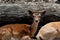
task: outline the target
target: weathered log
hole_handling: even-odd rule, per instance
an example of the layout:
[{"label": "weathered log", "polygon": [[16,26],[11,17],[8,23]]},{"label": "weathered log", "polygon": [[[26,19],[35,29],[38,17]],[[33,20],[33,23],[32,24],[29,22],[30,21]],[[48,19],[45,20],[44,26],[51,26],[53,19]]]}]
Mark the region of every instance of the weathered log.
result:
[{"label": "weathered log", "polygon": [[[17,6],[9,6],[11,7],[7,6],[8,7],[3,6],[1,7],[0,5],[0,14],[1,12],[0,17],[0,23],[1,25],[5,24],[16,23],[26,23],[31,24],[32,22],[30,21],[34,20],[32,18],[29,14],[28,10],[23,9]],[[31,20],[31,19],[32,19],[32,20]]]}]

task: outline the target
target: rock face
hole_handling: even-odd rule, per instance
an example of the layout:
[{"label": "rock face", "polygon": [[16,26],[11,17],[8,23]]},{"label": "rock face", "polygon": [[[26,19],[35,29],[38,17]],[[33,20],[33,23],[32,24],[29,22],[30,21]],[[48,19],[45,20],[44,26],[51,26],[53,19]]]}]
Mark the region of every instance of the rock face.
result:
[{"label": "rock face", "polygon": [[[28,10],[24,9],[25,8],[21,8],[18,6],[0,6],[0,25],[13,23],[26,23],[31,24],[31,23],[33,19],[32,18],[29,14]],[[30,20],[31,18],[32,20]]]},{"label": "rock face", "polygon": [[[58,18],[60,17],[60,6],[59,6],[60,4],[55,4],[55,3],[40,3],[39,7],[38,7],[38,4],[37,5],[36,4],[35,5],[33,4],[33,5],[30,4],[29,5],[26,5],[24,6],[24,5],[20,5],[20,4],[5,4],[3,5],[3,4],[0,5],[0,25],[1,23],[5,23],[6,24],[7,21],[7,25],[10,22],[10,23],[18,23],[19,21],[21,21],[21,20],[25,20],[23,23],[25,23],[25,21],[27,21],[27,20],[30,22],[29,24],[33,23],[31,21],[33,20],[32,17],[29,14],[28,10],[33,9],[33,10],[37,10],[40,9],[40,10],[46,10],[46,14],[42,16],[42,19],[44,19],[46,22],[47,18],[49,15],[54,15],[57,16]],[[49,18],[52,18],[51,16]],[[56,18],[53,17],[54,19]],[[30,20],[31,18],[32,20]],[[52,19],[51,19],[52,20]],[[59,20],[60,20],[60,19]],[[27,22],[26,23],[27,23]]]},{"label": "rock face", "polygon": [[[33,3],[29,4],[30,3],[26,4],[0,4],[0,25],[4,24],[15,23],[26,23],[31,24],[33,19],[32,18],[29,14],[28,10],[32,10],[30,9],[35,10],[46,10],[46,11],[45,15],[42,15],[41,20],[43,21],[40,21],[40,22],[42,26],[42,22],[43,22],[47,23],[51,21],[56,21],[60,20],[60,4],[52,3],[45,3],[41,2],[38,4],[34,3],[36,4]],[[56,17],[56,18],[55,19],[55,17]],[[49,21],[49,19],[50,19],[50,20]],[[27,21],[28,21],[28,22],[27,23]],[[40,24],[39,23],[39,25],[40,25]]]},{"label": "rock face", "polygon": [[45,2],[50,3],[54,2],[55,4],[56,1],[60,1],[58,0],[0,0],[0,3],[13,3],[11,4],[16,3],[27,2],[33,2],[31,1],[38,2],[36,1]]},{"label": "rock face", "polygon": [[49,18],[47,17],[53,18],[51,20],[53,20],[54,19],[55,21],[56,18],[60,20],[60,6],[59,8],[60,4],[51,3],[48,5],[49,4],[45,4],[44,8],[46,11],[46,15],[45,13],[43,20],[45,17],[49,20],[46,21],[50,20]]}]

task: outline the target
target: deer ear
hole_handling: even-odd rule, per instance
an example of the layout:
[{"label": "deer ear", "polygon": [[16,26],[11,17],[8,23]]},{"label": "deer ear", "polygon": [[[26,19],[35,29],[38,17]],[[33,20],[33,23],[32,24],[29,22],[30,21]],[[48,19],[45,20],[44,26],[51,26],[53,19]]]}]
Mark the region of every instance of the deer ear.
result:
[{"label": "deer ear", "polygon": [[28,11],[31,16],[33,12],[30,10],[28,10]]}]

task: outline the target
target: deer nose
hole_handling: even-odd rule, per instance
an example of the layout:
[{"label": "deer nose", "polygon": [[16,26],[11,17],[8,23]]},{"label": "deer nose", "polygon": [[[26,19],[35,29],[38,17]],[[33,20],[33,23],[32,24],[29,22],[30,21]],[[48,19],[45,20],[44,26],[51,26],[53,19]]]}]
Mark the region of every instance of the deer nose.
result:
[{"label": "deer nose", "polygon": [[38,22],[38,20],[35,21]]}]

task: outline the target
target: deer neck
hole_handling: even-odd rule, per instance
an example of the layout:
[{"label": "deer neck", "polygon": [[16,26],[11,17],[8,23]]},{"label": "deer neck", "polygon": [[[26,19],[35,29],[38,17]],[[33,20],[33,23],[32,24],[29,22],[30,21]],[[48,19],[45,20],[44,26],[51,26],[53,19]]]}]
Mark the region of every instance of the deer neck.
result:
[{"label": "deer neck", "polygon": [[36,33],[38,25],[39,22],[37,22],[34,20],[31,26],[32,30],[31,31],[33,38],[35,33]]},{"label": "deer neck", "polygon": [[37,22],[34,20],[31,26],[32,27],[37,27],[39,22]]}]

